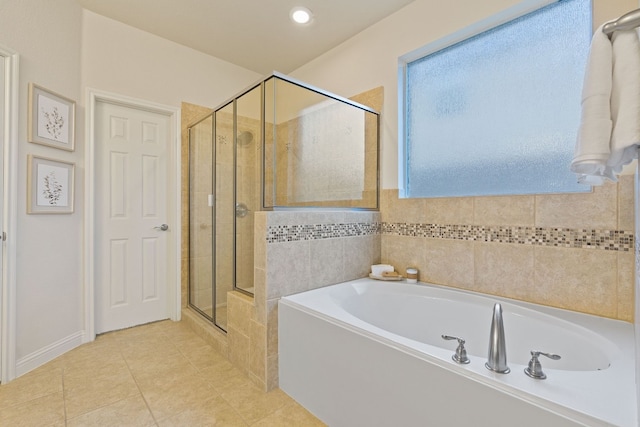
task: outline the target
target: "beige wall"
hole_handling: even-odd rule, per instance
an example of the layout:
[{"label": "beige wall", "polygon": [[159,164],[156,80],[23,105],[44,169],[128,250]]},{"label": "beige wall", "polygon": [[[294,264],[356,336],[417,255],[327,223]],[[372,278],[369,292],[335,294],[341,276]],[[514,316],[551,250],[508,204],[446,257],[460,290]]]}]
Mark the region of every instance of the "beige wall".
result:
[{"label": "beige wall", "polygon": [[129,26],[86,10],[83,13],[82,52],[82,86],[120,94],[177,107],[183,101],[198,105],[215,107],[261,77],[259,74]]},{"label": "beige wall", "polygon": [[[76,151],[69,152],[27,142],[28,83],[32,82],[77,101],[76,118],[82,118],[84,113],[80,91],[81,7],[73,0],[2,0],[0,4],[0,44],[20,54],[18,127],[19,139],[16,143],[18,162],[14,166],[19,181],[10,184],[16,188],[17,200],[17,236],[9,236],[17,247],[15,295],[16,299],[15,313],[18,374],[23,373],[72,346],[78,345],[83,327],[82,231],[83,223],[83,198],[84,120],[78,120],[76,124]],[[75,213],[62,215],[26,215],[27,176],[27,156],[30,154],[76,163],[75,188]]]}]

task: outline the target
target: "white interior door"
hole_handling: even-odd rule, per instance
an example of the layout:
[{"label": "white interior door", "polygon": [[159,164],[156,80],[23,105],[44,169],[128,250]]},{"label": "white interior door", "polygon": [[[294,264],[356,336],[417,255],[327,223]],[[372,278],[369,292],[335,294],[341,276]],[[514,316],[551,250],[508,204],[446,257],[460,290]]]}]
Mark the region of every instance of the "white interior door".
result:
[{"label": "white interior door", "polygon": [[172,232],[173,225],[169,224],[168,169],[170,146],[170,116],[113,103],[98,101],[95,110],[95,291],[95,332],[100,333],[169,318],[169,307],[167,299],[167,280],[170,276],[169,264],[173,261],[169,255],[168,234]]}]

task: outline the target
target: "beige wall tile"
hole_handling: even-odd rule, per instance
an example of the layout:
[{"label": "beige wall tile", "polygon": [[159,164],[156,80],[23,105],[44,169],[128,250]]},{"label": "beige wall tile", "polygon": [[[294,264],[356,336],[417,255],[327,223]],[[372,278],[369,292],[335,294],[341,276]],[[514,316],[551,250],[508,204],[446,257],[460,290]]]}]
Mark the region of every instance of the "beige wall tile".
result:
[{"label": "beige wall tile", "polygon": [[426,199],[406,199],[398,198],[398,190],[382,190],[382,220],[386,222],[421,223],[427,222],[425,215],[425,203]]},{"label": "beige wall tile", "polygon": [[425,223],[442,224],[473,224],[474,214],[474,198],[466,197],[458,198],[441,198],[425,199]]},{"label": "beige wall tile", "polygon": [[425,259],[425,239],[416,237],[411,237],[387,235],[382,235],[382,263],[393,265],[398,272],[404,275],[408,267],[413,267],[419,269],[419,279],[424,281],[427,268],[427,263]]},{"label": "beige wall tile", "polygon": [[370,236],[362,236],[342,238],[344,245],[344,251],[342,260],[344,273],[343,280],[347,281],[365,277],[369,274],[371,265],[379,263],[380,259],[380,235],[372,235]]},{"label": "beige wall tile", "polygon": [[632,322],[634,321],[635,299],[635,256],[633,252],[618,252],[618,260],[617,309],[617,318],[621,320]]},{"label": "beige wall tile", "polygon": [[254,268],[254,302],[255,304],[254,319],[258,322],[262,324],[266,324],[267,320],[266,313],[266,274],[265,270],[258,268]]},{"label": "beige wall tile", "polygon": [[310,274],[309,289],[313,289],[342,282],[345,276],[344,270],[345,268],[343,260],[345,255],[344,246],[345,246],[344,239],[338,238],[324,239],[310,241]]},{"label": "beige wall tile", "polygon": [[539,227],[552,227],[598,229],[617,229],[617,186],[613,183],[607,183],[601,187],[595,187],[592,193],[536,195],[535,225]]},{"label": "beige wall tile", "polygon": [[635,175],[621,175],[618,184],[618,223],[617,230],[631,231],[635,230],[635,214],[634,199],[635,195],[634,186]]},{"label": "beige wall tile", "polygon": [[266,327],[252,320],[251,324],[250,347],[250,372],[256,376],[260,380],[262,384],[266,384]]},{"label": "beige wall tile", "polygon": [[297,242],[276,243],[267,245],[267,262],[268,268],[266,274],[267,299],[271,299],[296,293],[307,290],[310,277],[310,261],[309,256],[310,246],[308,241],[295,241]]},{"label": "beige wall tile", "polygon": [[527,300],[531,294],[534,287],[534,248],[530,246],[498,243],[487,243],[475,242],[475,281],[473,289],[475,291],[523,300]]},{"label": "beige wall tile", "polygon": [[499,197],[478,197],[474,198],[474,225],[498,225],[503,226],[507,225],[522,226],[534,226],[534,200],[534,196],[501,196]]},{"label": "beige wall tile", "polygon": [[265,212],[255,212],[254,221],[254,267],[264,269],[266,268],[266,249],[267,241],[266,243],[267,229],[267,216]]},{"label": "beige wall tile", "polygon": [[278,354],[278,299],[277,299],[267,301],[268,312],[267,333],[266,341],[267,345],[267,357],[273,356]]},{"label": "beige wall tile", "polygon": [[249,337],[251,330],[251,321],[253,318],[253,298],[236,291],[232,291],[227,293],[227,307],[228,325],[234,328],[242,334]]},{"label": "beige wall tile", "polygon": [[[344,213],[344,223],[363,223],[380,222],[380,212],[374,211],[349,211]],[[334,223],[340,223],[339,221]]]},{"label": "beige wall tile", "polygon": [[380,220],[383,222],[394,222],[390,220],[390,209],[393,202],[397,200],[398,190],[396,189],[380,189],[380,197],[379,201],[380,207]]},{"label": "beige wall tile", "polygon": [[437,284],[442,284],[467,289],[473,289],[474,283],[474,242],[468,241],[461,241],[441,239],[425,239],[425,268],[421,269],[420,274],[421,280]]},{"label": "beige wall tile", "polygon": [[384,87],[380,86],[353,96],[349,98],[354,101],[367,106],[379,112],[383,107],[384,93]]},{"label": "beige wall tile", "polygon": [[278,355],[274,355],[267,358],[267,390],[272,390],[278,386],[279,382],[279,360]]},{"label": "beige wall tile", "polygon": [[276,211],[272,212],[266,212],[267,218],[266,224],[268,227],[279,226],[313,224],[326,224],[341,223],[345,222],[345,212],[335,211],[337,212],[326,211],[322,212],[302,211]]},{"label": "beige wall tile", "polygon": [[189,302],[188,294],[189,274],[189,259],[184,257],[181,261],[181,307],[187,307]]},{"label": "beige wall tile", "polygon": [[613,252],[598,250],[535,247],[535,292],[531,298],[532,302],[609,317],[615,318],[617,313],[617,254]]},{"label": "beige wall tile", "polygon": [[249,336],[243,334],[232,326],[228,326],[227,331],[227,337],[229,349],[229,359],[233,364],[244,372],[248,374],[250,365],[250,340]]}]

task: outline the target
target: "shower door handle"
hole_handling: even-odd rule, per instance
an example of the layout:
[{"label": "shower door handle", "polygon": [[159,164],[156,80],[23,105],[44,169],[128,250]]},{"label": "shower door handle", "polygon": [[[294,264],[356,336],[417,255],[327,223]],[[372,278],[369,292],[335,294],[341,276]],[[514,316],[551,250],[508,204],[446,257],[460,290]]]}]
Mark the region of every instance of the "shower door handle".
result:
[{"label": "shower door handle", "polygon": [[166,224],[162,224],[159,226],[154,227],[154,229],[157,229],[161,231],[167,231],[169,228],[170,227]]}]

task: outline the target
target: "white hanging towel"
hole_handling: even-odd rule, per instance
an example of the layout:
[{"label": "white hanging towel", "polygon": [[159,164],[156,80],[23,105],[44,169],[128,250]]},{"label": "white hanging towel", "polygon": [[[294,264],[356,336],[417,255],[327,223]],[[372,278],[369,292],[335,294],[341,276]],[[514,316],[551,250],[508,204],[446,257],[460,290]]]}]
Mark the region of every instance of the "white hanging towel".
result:
[{"label": "white hanging towel", "polygon": [[606,177],[614,182],[624,166],[637,157],[637,149],[640,142],[640,43],[636,30],[615,32],[611,40],[602,31],[602,25],[595,32],[592,40],[583,87],[581,124],[579,129],[574,158],[570,169],[578,175],[578,182],[591,185],[601,185]]},{"label": "white hanging towel", "polygon": [[616,176],[620,173],[624,165],[631,163],[637,156],[637,151],[640,144],[640,41],[636,30],[614,32],[612,37],[613,49],[613,82],[611,100],[611,110],[613,125],[611,141],[611,154],[607,164]]}]

